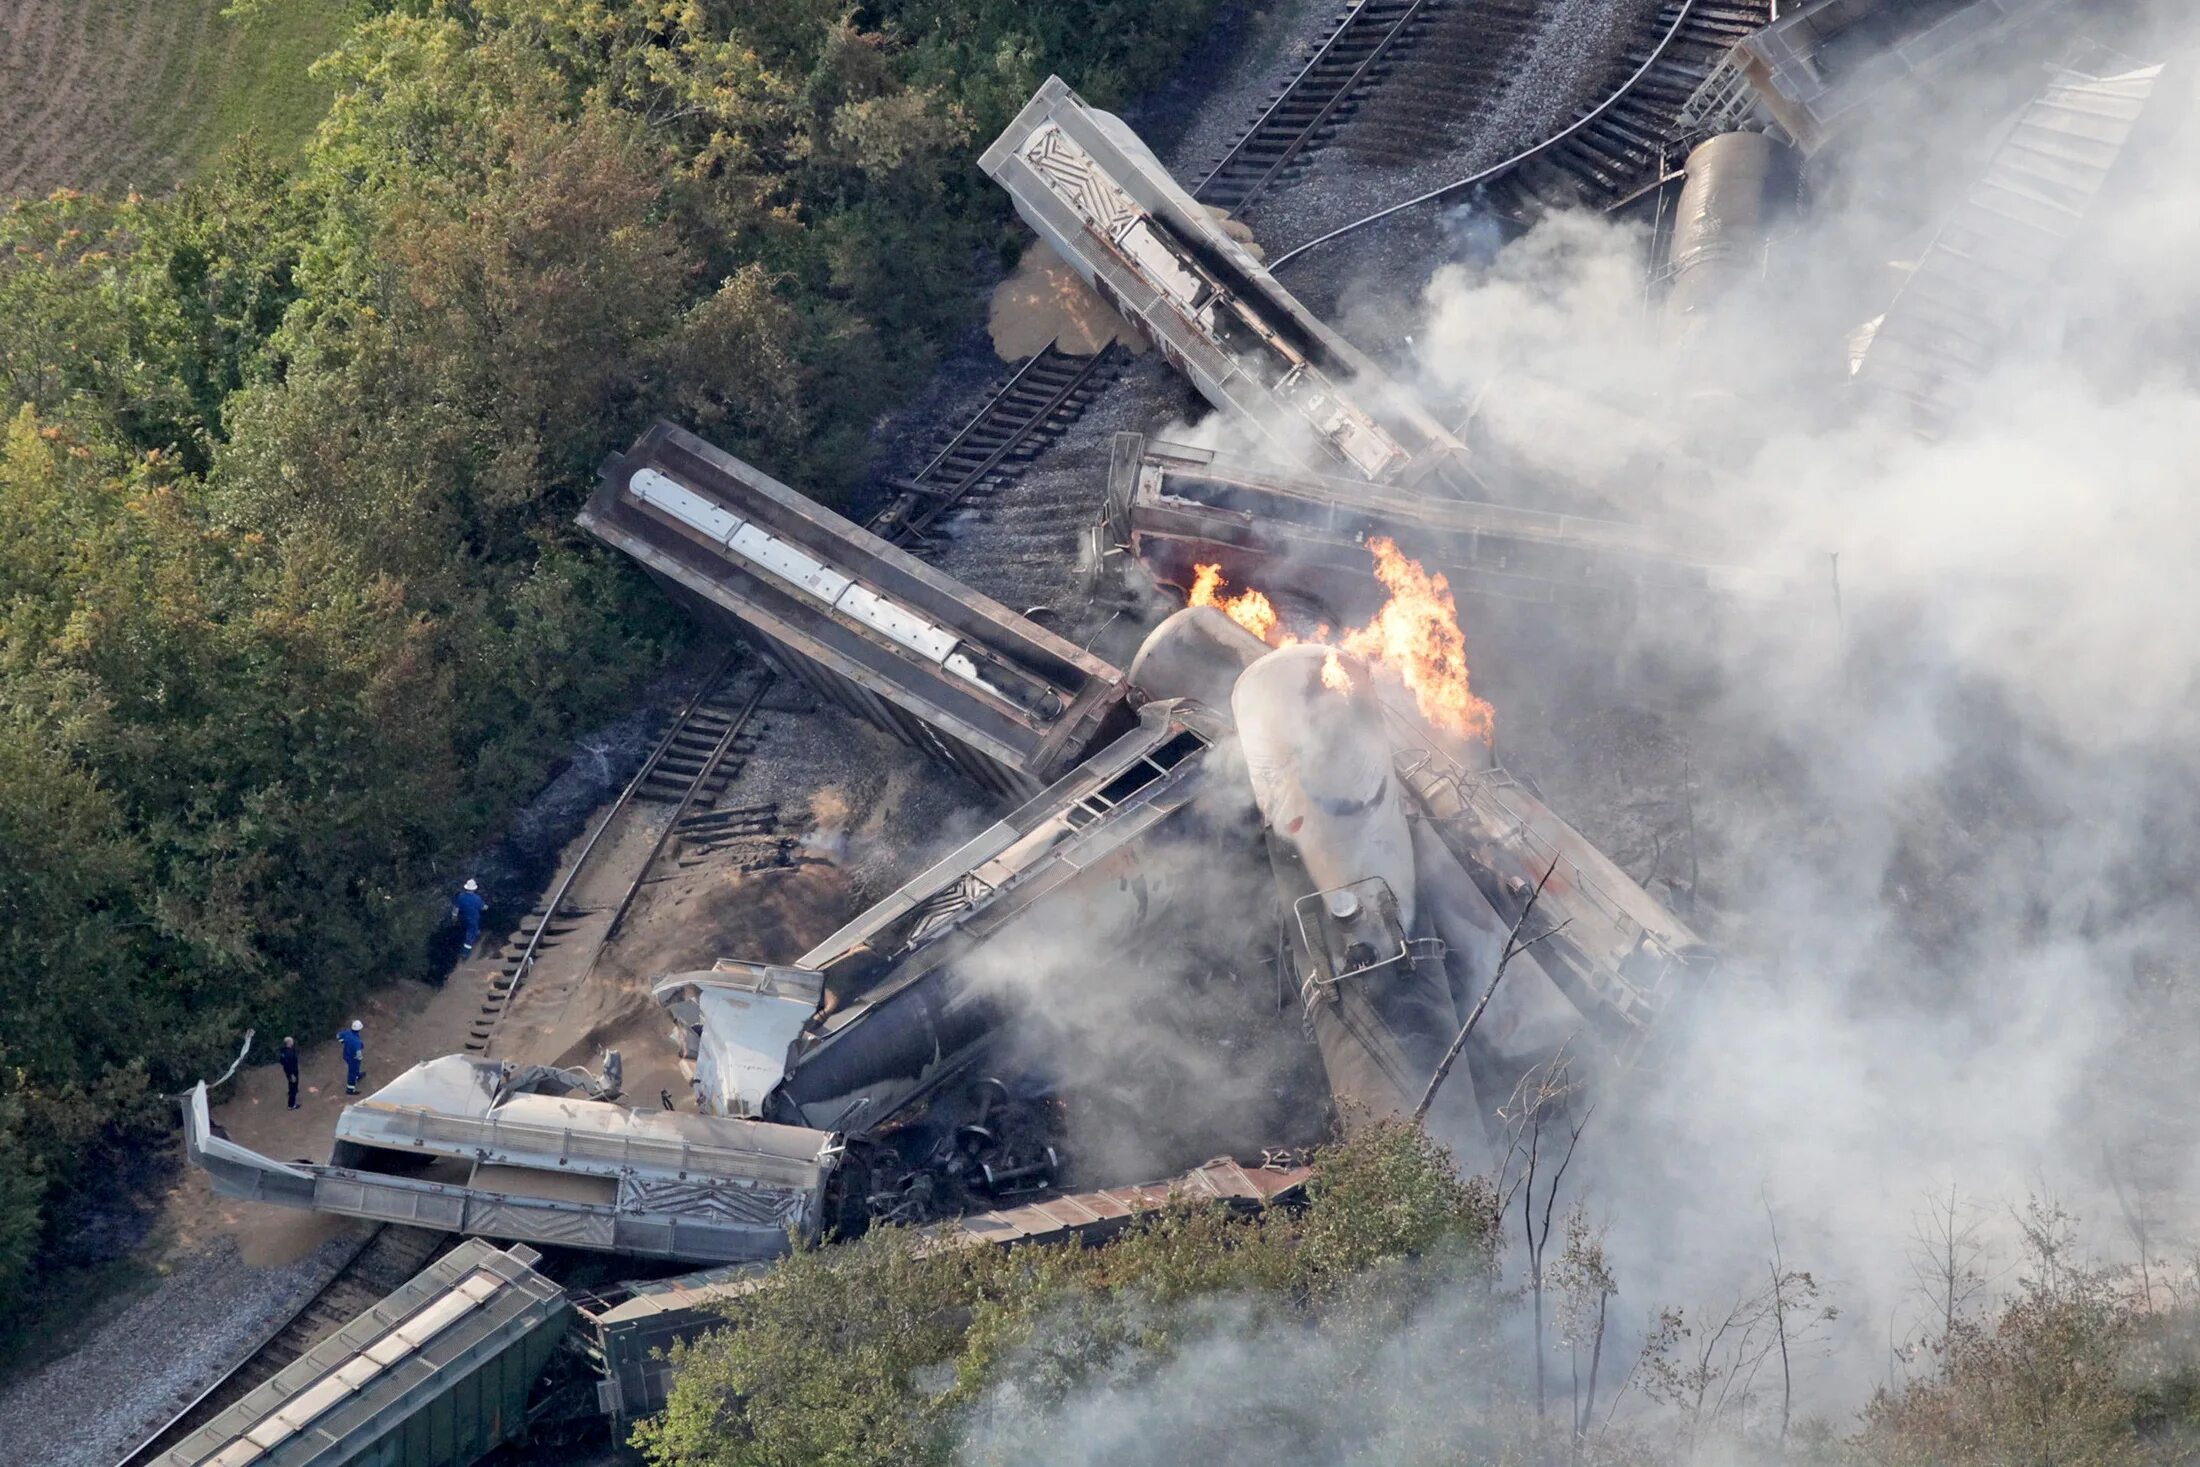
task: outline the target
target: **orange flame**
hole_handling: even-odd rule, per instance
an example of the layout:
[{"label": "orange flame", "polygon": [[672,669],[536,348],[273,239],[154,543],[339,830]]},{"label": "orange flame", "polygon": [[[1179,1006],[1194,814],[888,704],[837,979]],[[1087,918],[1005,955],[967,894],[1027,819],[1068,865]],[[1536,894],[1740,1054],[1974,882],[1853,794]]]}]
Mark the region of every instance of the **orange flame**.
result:
[{"label": "orange flame", "polygon": [[1279,646],[1291,644],[1276,640],[1280,619],[1266,596],[1257,590],[1249,589],[1236,597],[1222,598],[1219,593],[1225,584],[1218,564],[1195,565],[1195,578],[1188,600],[1188,605],[1213,607],[1222,611],[1240,626],[1260,639]]},{"label": "orange flame", "polygon": [[[1351,692],[1355,682],[1338,653],[1388,668],[1414,697],[1422,715],[1439,728],[1461,737],[1488,741],[1493,737],[1494,711],[1489,703],[1472,692],[1455,601],[1446,577],[1405,556],[1388,537],[1372,537],[1367,543],[1378,578],[1391,595],[1369,623],[1332,640],[1330,627],[1320,627],[1312,640],[1334,648],[1321,669],[1323,686],[1338,692]],[[1273,647],[1292,646],[1302,640],[1284,628],[1268,597],[1255,588],[1227,597],[1219,564],[1197,565],[1188,605],[1214,607]]]}]

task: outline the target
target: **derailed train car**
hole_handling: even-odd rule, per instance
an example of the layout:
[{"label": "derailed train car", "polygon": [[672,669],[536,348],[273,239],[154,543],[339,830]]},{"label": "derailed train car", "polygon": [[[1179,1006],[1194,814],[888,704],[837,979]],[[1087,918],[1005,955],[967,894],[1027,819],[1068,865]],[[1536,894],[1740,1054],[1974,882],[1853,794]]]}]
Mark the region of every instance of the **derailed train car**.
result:
[{"label": "derailed train car", "polygon": [[1118,674],[1098,658],[942,574],[774,479],[669,423],[660,422],[602,468],[600,486],[578,521],[595,535],[631,556],[685,606],[758,642],[781,667],[845,708],[1010,798],[1027,798],[1076,764],[1093,745],[1129,725]]},{"label": "derailed train car", "polygon": [[541,1256],[523,1246],[504,1251],[473,1240],[458,1246],[154,1460],[154,1467],[465,1467],[525,1435],[532,1387],[554,1355],[571,1317],[564,1290],[534,1269]]},{"label": "derailed train car", "polygon": [[498,1062],[450,1056],[422,1063],[342,1112],[328,1163],[280,1162],[219,1135],[210,1119],[203,1081],[183,1103],[187,1152],[221,1195],[330,1213],[477,1235],[697,1262],[732,1262],[776,1257],[787,1250],[789,1237],[815,1234],[823,1221],[826,1187],[839,1161],[842,1140],[828,1131],[624,1106],[611,1101],[513,1089],[513,1072]]},{"label": "derailed train car", "polygon": [[1437,469],[1463,474],[1466,448],[1402,388],[1291,295],[1177,183],[1142,141],[1118,117],[1090,108],[1060,78],[1050,78],[981,158],[981,167],[1009,192],[1019,213],[1109,304],[1146,334],[1211,403],[1276,444],[1292,459],[1311,446],[1368,480],[1416,482]]},{"label": "derailed train car", "polygon": [[1392,486],[1255,462],[1207,449],[1124,432],[1114,438],[1101,533],[1109,548],[1132,557],[1155,582],[1189,591],[1199,565],[1218,564],[1228,581],[1311,599],[1345,618],[1372,587],[1367,543],[1387,536],[1407,555],[1447,577],[1454,592],[1514,601],[1592,607],[1623,605],[1642,595],[1775,599],[1789,590],[1772,576],[1719,563],[1648,527],[1623,522],[1405,493]]},{"label": "derailed train car", "polygon": [[2068,0],[1807,0],[1738,42],[1702,86],[1683,114],[1684,123],[1710,131],[1726,131],[1761,109],[1806,153],[1816,153],[1859,123],[1882,112],[1892,96],[1923,83],[1934,83],[2076,7]]},{"label": "derailed train car", "polygon": [[[664,1409],[677,1371],[666,1355],[672,1345],[723,1323],[726,1304],[761,1285],[769,1270],[759,1264],[613,1286],[581,1295],[575,1301],[581,1347],[600,1376],[596,1397],[599,1410],[620,1423]],[[1244,1212],[1299,1201],[1310,1173],[1306,1167],[1290,1163],[1254,1166],[1219,1158],[1169,1181],[1037,1197],[1014,1206],[985,1210],[926,1226],[920,1245],[926,1252],[1105,1239],[1162,1207],[1216,1206]]]},{"label": "derailed train car", "polygon": [[1517,941],[1534,945],[1535,961],[1583,1019],[1590,1040],[1620,1063],[1633,1063],[1655,1039],[1658,1023],[1710,978],[1718,964],[1715,948],[1519,780],[1495,765],[1473,766],[1460,757],[1456,744],[1437,733],[1400,701],[1386,698],[1381,703],[1402,795],[1418,822],[1443,842],[1507,929],[1521,922]]},{"label": "derailed train car", "polygon": [[[1404,698],[1359,666],[1342,689],[1325,673],[1329,649],[1307,644],[1273,651],[1211,608],[1185,608],[1163,623],[1141,651],[1132,679],[1157,691],[1200,691],[1227,699],[1264,827],[1296,984],[1333,1089],[1351,1112],[1372,1117],[1412,1111],[1433,1068],[1495,972],[1510,935],[1520,947],[1481,1025],[1470,1067],[1495,1089],[1576,1038],[1610,1069],[1635,1063],[1659,1020],[1715,967],[1713,950],[1669,910],[1501,769],[1470,766],[1465,748],[1432,729]],[[1482,1140],[1456,1090],[1435,1121],[1471,1165]]]},{"label": "derailed train car", "polygon": [[1209,711],[1186,701],[1146,704],[1136,727],[785,967],[726,959],[711,971],[668,976],[655,995],[673,1014],[705,1107],[868,1138],[894,1126],[968,1072],[1002,1024],[1006,994],[968,964],[982,946],[1074,907],[1068,931],[1121,959],[1134,952],[1146,933],[1165,929],[1167,883],[1142,855],[1156,837],[1202,839],[1189,812],[1208,785],[1206,754],[1225,729]]}]

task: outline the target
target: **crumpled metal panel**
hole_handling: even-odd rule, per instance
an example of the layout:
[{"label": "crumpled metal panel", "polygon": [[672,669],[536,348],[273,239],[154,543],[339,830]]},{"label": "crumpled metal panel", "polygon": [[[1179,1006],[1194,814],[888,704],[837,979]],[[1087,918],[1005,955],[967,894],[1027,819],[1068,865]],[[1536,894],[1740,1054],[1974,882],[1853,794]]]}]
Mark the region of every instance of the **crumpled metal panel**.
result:
[{"label": "crumpled metal panel", "polygon": [[1936,437],[1987,371],[2028,307],[2047,291],[2071,240],[2078,233],[2153,95],[2163,68],[2154,65],[2105,77],[2066,72],[2050,82],[2025,112],[1891,303],[1856,365],[1855,386],[1902,413],[1919,436]]},{"label": "crumpled metal panel", "polygon": [[808,1212],[806,1198],[749,1188],[628,1176],[620,1181],[617,1206],[623,1212],[660,1214],[756,1226],[781,1226],[802,1221]]}]

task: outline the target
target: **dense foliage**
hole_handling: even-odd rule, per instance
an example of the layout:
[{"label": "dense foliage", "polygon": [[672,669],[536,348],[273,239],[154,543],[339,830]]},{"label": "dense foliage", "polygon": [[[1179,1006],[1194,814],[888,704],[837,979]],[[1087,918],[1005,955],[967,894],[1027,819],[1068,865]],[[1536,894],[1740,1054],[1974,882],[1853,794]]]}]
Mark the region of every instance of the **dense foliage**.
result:
[{"label": "dense foliage", "polygon": [[[757,1290],[728,1304],[729,1326],[676,1351],[679,1373],[667,1413],[637,1429],[637,1443],[660,1467],[773,1467],[1088,1459],[1088,1449],[1046,1443],[1044,1425],[1077,1402],[1097,1400],[1176,1460],[1246,1460],[1248,1440],[1260,1441],[1260,1460],[1291,1460],[1339,1421],[1382,1410],[1419,1384],[1395,1371],[1377,1346],[1441,1303],[1497,1320],[1495,1198],[1484,1182],[1458,1177],[1446,1152],[1415,1128],[1379,1128],[1318,1155],[1307,1208],[1241,1216],[1213,1207],[1173,1210],[1105,1244],[925,1252],[918,1233],[886,1229],[844,1246],[811,1249],[774,1268]],[[1309,1388],[1280,1405],[1210,1396],[1188,1414],[1164,1416],[1163,1386],[1221,1339],[1265,1338],[1282,1344],[1280,1358],[1320,1362]],[[1459,1452],[1490,1442],[1494,1329],[1455,1334],[1424,1363],[1459,1384],[1440,1430]]]},{"label": "dense foliage", "polygon": [[165,1093],[216,1066],[245,1027],[322,1033],[364,987],[417,971],[454,862],[536,787],[575,728],[611,708],[677,633],[656,599],[568,528],[595,462],[656,414],[671,414],[829,499],[853,481],[870,425],[974,312],[980,270],[1010,234],[973,153],[1051,68],[1109,103],[1157,78],[1210,8],[1178,0],[892,0],[861,10],[810,0],[409,0],[373,8],[323,67],[333,111],[296,165],[246,155],[167,198],[107,200],[66,193],[0,211],[0,1306],[86,1154],[166,1121]]},{"label": "dense foliage", "polygon": [[[2190,1281],[2089,1262],[2068,1216],[2037,1202],[2022,1213],[2021,1259],[1991,1310],[1950,1307],[1947,1322],[1847,1424],[1788,1415],[1788,1372],[1823,1364],[1817,1283],[1774,1262],[1763,1292],[1709,1313],[1657,1309],[1646,1332],[1608,1330],[1605,1307],[1619,1296],[1599,1234],[1576,1209],[1558,1240],[1525,1178],[1461,1179],[1446,1152],[1415,1129],[1387,1124],[1321,1150],[1305,1207],[1244,1216],[1209,1206],[1167,1210],[1102,1244],[926,1251],[921,1235],[895,1229],[800,1253],[721,1306],[727,1325],[674,1350],[677,1375],[667,1411],[637,1427],[634,1441],[656,1467],[865,1467],[920,1463],[1199,1461],[1572,1464],[1576,1467],[1667,1467],[1709,1461],[1827,1467],[2003,1467],[2017,1463],[2158,1467],[2200,1458],[2200,1308]],[[1521,1243],[1541,1236],[1552,1249],[1540,1286]],[[1552,1305],[1557,1329],[1543,1337],[1530,1329],[1540,1301]],[[1600,1397],[1583,1372],[1599,1356],[1608,1374]],[[1549,1370],[1533,1368],[1539,1338]]]}]

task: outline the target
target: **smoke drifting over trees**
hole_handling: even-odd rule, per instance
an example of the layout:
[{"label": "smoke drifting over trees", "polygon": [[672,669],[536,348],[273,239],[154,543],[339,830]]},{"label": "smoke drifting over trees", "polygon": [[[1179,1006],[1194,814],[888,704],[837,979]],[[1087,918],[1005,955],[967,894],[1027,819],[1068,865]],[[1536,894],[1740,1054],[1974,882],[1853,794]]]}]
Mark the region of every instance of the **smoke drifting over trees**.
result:
[{"label": "smoke drifting over trees", "polygon": [[[1087,1375],[1043,1398],[1004,1380],[974,1401],[968,1461],[1011,1443],[1070,1462],[1171,1461],[1211,1418],[1285,1420],[1344,1372],[1384,1383],[1365,1406],[1261,1441],[1264,1461],[1445,1460],[1528,1441],[1579,1460],[1806,1456],[1865,1461],[2179,1460],[2191,1444],[2192,1202],[2200,1145],[2189,1099],[2200,1017],[2195,877],[2200,875],[2200,522],[2189,449],[2200,437],[2200,77],[2172,63],[2132,144],[2065,257],[1932,439],[1914,435],[1851,383],[1851,356],[2046,72],[2036,52],[1996,74],[1906,99],[1812,181],[1812,200],[1776,236],[1765,269],[1679,328],[1644,303],[1641,235],[1597,216],[1555,214],[1498,252],[1436,272],[1415,337],[1423,392],[1441,417],[1465,408],[1506,489],[1544,505],[1696,529],[1710,553],[1787,581],[1789,600],[1717,614],[1647,606],[1617,650],[1586,651],[1544,619],[1467,610],[1470,664],[1496,707],[1498,741],[1568,816],[1651,867],[1726,951],[1725,972],[1672,1027],[1654,1070],[1596,1109],[1558,1186],[1552,1156],[1581,1116],[1518,1107],[1495,1201],[1519,1308],[1497,1311],[1480,1289],[1437,1288],[1350,1341],[1214,1298],[1166,1316],[1165,1368]],[[2188,15],[2104,31],[2149,60],[2190,50]],[[1475,1433],[1521,1411],[1543,1424],[1517,1438]],[[2065,55],[2101,73],[2141,64],[2098,49]]]}]

